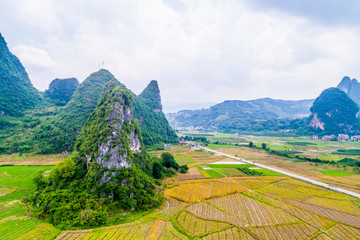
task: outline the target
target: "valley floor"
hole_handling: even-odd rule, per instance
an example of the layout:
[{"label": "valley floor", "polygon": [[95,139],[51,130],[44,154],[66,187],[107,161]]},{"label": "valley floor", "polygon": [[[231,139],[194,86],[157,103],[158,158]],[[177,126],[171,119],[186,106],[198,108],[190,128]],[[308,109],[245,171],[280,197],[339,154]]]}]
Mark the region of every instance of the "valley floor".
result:
[{"label": "valley floor", "polygon": [[[187,164],[190,168],[187,174],[181,174],[172,178],[164,179],[163,183],[166,187],[164,194],[167,200],[163,206],[133,222],[114,226],[86,230],[60,231],[49,224],[27,216],[26,208],[15,192],[31,190],[32,186],[28,179],[34,169],[29,169],[25,167],[0,167],[0,184],[2,188],[0,200],[0,235],[4,239],[46,239],[43,237],[62,239],[359,239],[360,233],[360,203],[359,199],[301,181],[249,164],[240,164],[236,161],[222,156],[197,149],[192,149],[186,146],[173,146],[165,151],[172,153],[179,164]],[[257,162],[265,161],[279,167],[282,162],[287,163],[281,168],[290,167],[292,171],[298,172],[298,168],[306,175],[318,171],[313,166],[292,164],[274,156],[269,156],[259,150],[240,147],[209,146],[228,153],[227,154],[251,157]],[[329,181],[336,181],[350,188],[356,189],[356,179],[346,182],[335,176],[329,176]],[[152,152],[159,156],[164,151]],[[358,176],[358,173],[346,176]]]}]

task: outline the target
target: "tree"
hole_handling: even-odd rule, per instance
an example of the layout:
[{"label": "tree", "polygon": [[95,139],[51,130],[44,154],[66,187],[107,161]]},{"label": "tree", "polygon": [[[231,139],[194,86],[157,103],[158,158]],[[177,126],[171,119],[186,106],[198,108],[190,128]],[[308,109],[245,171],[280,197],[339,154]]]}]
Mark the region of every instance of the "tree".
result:
[{"label": "tree", "polygon": [[186,174],[189,168],[187,165],[184,165],[180,166],[180,173],[183,173],[184,174],[185,172]]},{"label": "tree", "polygon": [[252,141],[250,141],[248,146],[251,148],[255,145],[254,144]]},{"label": "tree", "polygon": [[176,162],[174,158],[174,156],[167,152],[163,153],[162,153],[161,157],[162,161],[162,165],[168,168],[175,168],[173,169],[177,170],[179,169],[179,165]]},{"label": "tree", "polygon": [[266,143],[262,143],[262,148],[265,149],[267,148],[267,144]]},{"label": "tree", "polygon": [[163,167],[159,162],[155,162],[153,166],[153,174],[152,172],[153,177],[157,179],[161,179],[162,177]]}]

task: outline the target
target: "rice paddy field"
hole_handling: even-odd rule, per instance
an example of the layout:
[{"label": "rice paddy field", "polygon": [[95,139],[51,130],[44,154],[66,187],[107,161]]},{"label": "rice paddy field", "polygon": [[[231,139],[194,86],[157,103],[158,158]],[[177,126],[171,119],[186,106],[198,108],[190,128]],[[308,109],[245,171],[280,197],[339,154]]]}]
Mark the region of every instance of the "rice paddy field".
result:
[{"label": "rice paddy field", "polygon": [[[162,152],[171,152],[179,164],[187,164],[190,168],[187,173],[163,180],[166,202],[158,209],[141,217],[135,221],[114,226],[82,230],[74,230],[62,231],[28,214],[25,204],[21,202],[21,197],[33,190],[31,178],[34,172],[41,168],[51,170],[52,166],[0,166],[0,239],[141,239],[285,239],[360,239],[360,199],[345,195],[254,166],[186,146],[173,146],[164,150],[152,153],[160,156]],[[344,169],[323,169],[318,166],[304,165],[280,157],[269,155],[263,151],[239,146],[225,146],[213,145],[217,150],[281,168],[308,176],[317,178],[355,189],[360,182],[355,179],[360,175],[342,171]]]}]

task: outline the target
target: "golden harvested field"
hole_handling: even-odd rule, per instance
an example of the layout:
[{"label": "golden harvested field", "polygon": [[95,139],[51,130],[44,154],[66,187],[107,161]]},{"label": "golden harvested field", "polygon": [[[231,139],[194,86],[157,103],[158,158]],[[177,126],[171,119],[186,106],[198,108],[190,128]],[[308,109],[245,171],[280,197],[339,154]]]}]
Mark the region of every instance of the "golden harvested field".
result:
[{"label": "golden harvested field", "polygon": [[25,156],[27,155],[20,156],[17,154],[13,154],[9,155],[3,154],[5,155],[0,155],[0,165],[10,164],[13,165],[54,165],[64,160],[68,155],[69,154],[62,154],[42,155],[37,155]]},{"label": "golden harvested field", "polygon": [[194,181],[184,182],[178,186],[165,190],[164,195],[168,197],[174,198],[188,203],[198,202],[202,200],[227,195],[233,193],[239,192],[246,191],[246,189],[240,185],[227,180],[228,179],[221,179],[217,180],[211,179],[207,179],[205,180],[200,180]]},{"label": "golden harvested field", "polygon": [[[203,162],[226,161],[230,160],[209,153],[176,146],[170,149],[173,154],[184,159],[192,158],[195,162],[188,173],[162,180],[165,187],[164,194],[166,200],[160,208],[144,215],[134,222],[93,229],[64,231],[56,237],[61,240],[82,239],[196,239],[216,240],[231,239],[292,239],[316,239],[321,240],[360,239],[360,200],[355,198],[284,176],[248,176],[244,175],[229,177],[205,178],[196,166]],[[4,218],[9,224],[3,225],[3,232],[10,231],[12,226],[18,222],[23,224],[24,233],[17,239],[44,239],[49,232],[55,233],[50,239],[61,231],[48,224],[37,223],[41,220],[24,216],[13,218]],[[271,163],[278,161],[267,157],[262,151],[255,150],[253,158],[260,158]],[[12,187],[0,187],[0,196],[6,196],[15,191]],[[292,166],[293,171],[304,168],[288,162],[283,162]],[[252,150],[244,149],[241,153],[250,155]],[[223,168],[224,172],[238,170],[230,168]],[[356,179],[352,176],[346,176],[346,182],[351,177]],[[286,167],[279,163],[278,167]],[[35,227],[33,220],[37,220]],[[238,151],[234,147],[233,152]]]},{"label": "golden harvested field", "polygon": [[188,180],[201,179],[205,179],[205,178],[200,172],[198,169],[199,168],[194,167],[194,168],[189,169],[187,173],[185,174],[180,174],[177,176],[175,178],[180,181]]}]

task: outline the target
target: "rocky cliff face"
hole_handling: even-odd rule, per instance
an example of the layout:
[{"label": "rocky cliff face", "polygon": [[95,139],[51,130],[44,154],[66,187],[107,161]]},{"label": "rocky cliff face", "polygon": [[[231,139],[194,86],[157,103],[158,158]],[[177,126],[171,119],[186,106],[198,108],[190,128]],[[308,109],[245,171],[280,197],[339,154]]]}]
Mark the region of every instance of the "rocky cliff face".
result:
[{"label": "rocky cliff face", "polygon": [[315,128],[315,129],[317,128],[321,128],[319,129],[324,130],[324,122],[323,122],[320,120],[319,119],[317,115],[317,113],[313,113],[315,114],[313,115],[309,124],[309,126]]},{"label": "rocky cliff face", "polygon": [[102,168],[106,170],[101,181],[103,183],[109,181],[112,177],[107,175],[109,169],[113,173],[124,168],[128,168],[132,166],[132,154],[142,150],[142,142],[139,128],[136,119],[133,118],[133,109],[132,111],[133,95],[123,86],[118,86],[118,82],[112,81],[105,85],[104,89],[100,97],[99,102],[94,112],[93,112],[78,138],[76,148],[80,153],[86,157],[87,161],[88,170],[91,171],[91,162],[96,162]]}]

